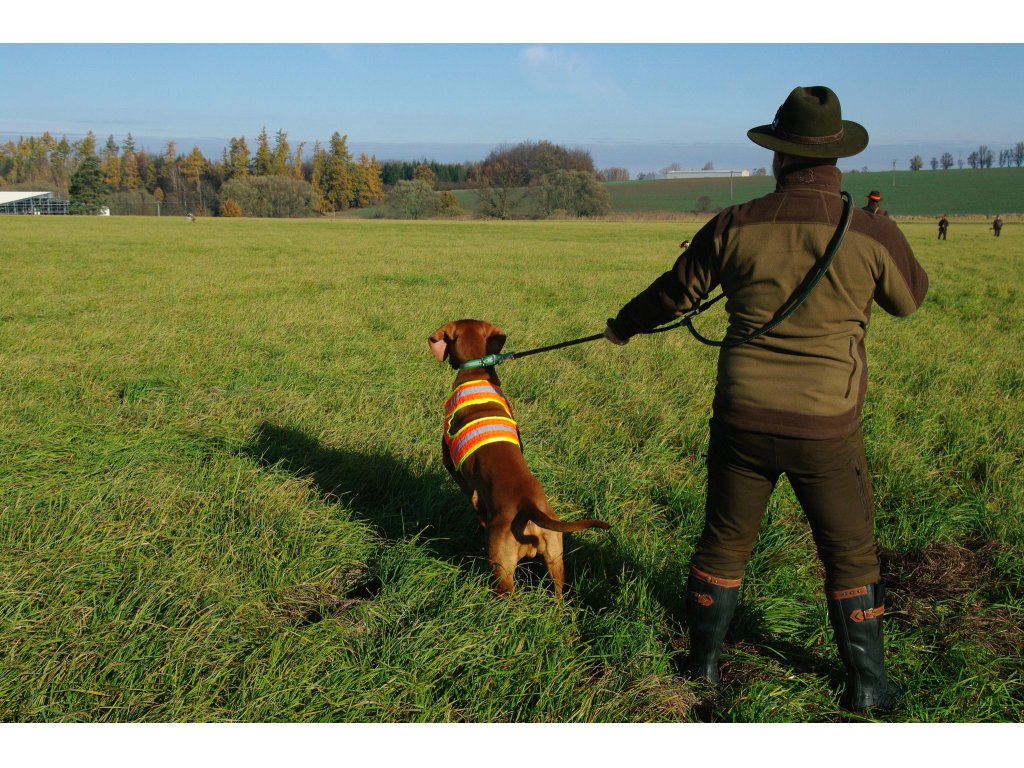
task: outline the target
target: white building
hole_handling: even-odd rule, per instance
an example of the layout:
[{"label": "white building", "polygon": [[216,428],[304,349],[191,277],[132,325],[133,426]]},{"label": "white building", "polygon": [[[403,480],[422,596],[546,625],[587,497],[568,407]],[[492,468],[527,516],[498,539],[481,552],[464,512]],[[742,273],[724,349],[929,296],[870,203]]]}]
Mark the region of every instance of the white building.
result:
[{"label": "white building", "polygon": [[742,170],[673,170],[666,173],[666,179],[685,179],[750,177],[749,170],[744,169]]},{"label": "white building", "polygon": [[22,191],[0,191],[0,214],[30,214],[40,215],[69,214],[69,202],[55,199],[52,192]]}]

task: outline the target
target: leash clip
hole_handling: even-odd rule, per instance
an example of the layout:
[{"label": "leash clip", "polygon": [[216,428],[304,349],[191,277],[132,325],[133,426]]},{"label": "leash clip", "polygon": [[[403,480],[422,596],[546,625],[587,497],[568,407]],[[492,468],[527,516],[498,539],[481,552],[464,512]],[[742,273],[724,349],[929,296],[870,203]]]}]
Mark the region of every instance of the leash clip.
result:
[{"label": "leash clip", "polygon": [[501,354],[490,354],[483,357],[467,361],[459,366],[459,370],[466,370],[493,366],[505,361],[510,360],[515,358],[515,353],[505,353]]}]

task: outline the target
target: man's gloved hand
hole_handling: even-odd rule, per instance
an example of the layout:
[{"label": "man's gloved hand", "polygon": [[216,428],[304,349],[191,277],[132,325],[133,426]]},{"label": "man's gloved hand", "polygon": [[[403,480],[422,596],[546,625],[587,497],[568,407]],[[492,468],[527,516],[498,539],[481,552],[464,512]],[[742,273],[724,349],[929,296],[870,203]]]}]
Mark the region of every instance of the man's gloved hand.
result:
[{"label": "man's gloved hand", "polygon": [[627,345],[629,339],[625,340],[621,339],[615,332],[612,327],[612,321],[609,317],[604,333],[604,337],[610,342],[619,346]]}]

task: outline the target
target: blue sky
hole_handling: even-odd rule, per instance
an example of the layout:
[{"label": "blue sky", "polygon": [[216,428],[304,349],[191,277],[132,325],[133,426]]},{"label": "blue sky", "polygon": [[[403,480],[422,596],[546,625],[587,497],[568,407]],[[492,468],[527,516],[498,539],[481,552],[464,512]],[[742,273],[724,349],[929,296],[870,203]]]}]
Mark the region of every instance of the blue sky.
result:
[{"label": "blue sky", "polygon": [[[746,140],[746,129],[768,121],[794,85],[828,84],[840,95],[845,117],[865,124],[871,137],[870,148],[847,165],[875,169],[905,168],[913,154],[967,153],[985,143],[996,152],[1024,140],[1024,101],[1014,73],[1024,72],[1024,44],[1001,41],[952,42],[942,34],[894,42],[838,39],[824,44],[795,42],[811,36],[795,25],[773,34],[750,34],[736,24],[734,37],[703,44],[680,33],[667,43],[659,33],[614,35],[615,23],[575,36],[556,25],[530,37],[514,23],[485,18],[453,25],[434,17],[432,26],[414,28],[418,17],[379,11],[377,17],[357,20],[373,34],[345,35],[346,20],[313,3],[268,29],[260,23],[206,40],[195,30],[210,30],[206,15],[173,14],[174,21],[109,13],[118,22],[61,32],[75,21],[31,27],[20,39],[0,30],[0,72],[26,72],[25,77],[5,77],[0,108],[0,137],[53,133],[77,137],[92,129],[102,143],[110,134],[120,141],[129,131],[147,151],[159,151],[166,140],[175,139],[183,152],[195,144],[214,157],[232,136],[245,136],[252,147],[261,128],[286,131],[289,143],[327,141],[334,130],[348,135],[350,148],[390,159],[475,160],[500,143],[542,139],[590,150],[598,167],[627,166],[634,174],[678,163],[685,167],[757,167],[770,165],[770,155]],[[511,40],[497,33],[482,43],[468,42],[497,24]],[[658,30],[655,16],[638,13],[650,30]],[[685,18],[711,28],[713,19],[690,15]],[[900,24],[900,15],[886,11],[891,26]],[[506,9],[531,7],[532,0]],[[163,38],[146,31],[163,28]]]}]

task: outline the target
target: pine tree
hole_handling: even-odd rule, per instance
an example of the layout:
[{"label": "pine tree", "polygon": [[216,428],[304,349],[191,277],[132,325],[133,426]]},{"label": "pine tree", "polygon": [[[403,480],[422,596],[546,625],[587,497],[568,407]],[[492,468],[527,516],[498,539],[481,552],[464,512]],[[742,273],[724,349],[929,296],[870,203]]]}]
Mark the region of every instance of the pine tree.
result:
[{"label": "pine tree", "polygon": [[264,126],[257,138],[257,149],[253,160],[252,171],[253,175],[258,176],[274,175],[275,171],[274,157],[270,149],[268,135]]},{"label": "pine tree", "polygon": [[381,201],[384,197],[381,166],[375,157],[368,158],[365,153],[360,155],[359,162],[356,168],[354,188],[354,203],[356,207],[364,207]]},{"label": "pine tree", "polygon": [[300,142],[297,147],[293,158],[291,174],[295,179],[303,180],[304,178],[302,159],[302,155],[305,144],[305,142]]},{"label": "pine tree", "polygon": [[312,203],[315,211],[323,213],[333,210],[329,208],[325,196],[324,182],[327,164],[327,155],[321,146],[319,141],[315,141],[312,156],[312,168],[310,181],[314,194]]},{"label": "pine tree", "polygon": [[231,138],[230,143],[229,162],[227,168],[229,179],[239,177],[247,176],[249,172],[250,152],[244,136],[240,138]]},{"label": "pine tree", "polygon": [[121,171],[119,153],[119,148],[112,135],[110,135],[107,140],[102,156],[101,166],[103,182],[112,189],[116,189],[120,187],[121,177]]},{"label": "pine tree", "polygon": [[287,138],[287,133],[279,129],[276,134],[275,139],[275,147],[273,155],[274,167],[274,173],[277,175],[289,175],[288,162],[290,158],[290,147]]},{"label": "pine tree", "polygon": [[102,171],[99,158],[93,154],[85,157],[72,177],[69,192],[73,212],[81,214],[94,214],[99,211],[105,190]]},{"label": "pine tree", "polygon": [[134,140],[131,133],[128,133],[122,145],[121,165],[121,188],[131,191],[137,189],[140,183],[138,160],[135,150]]},{"label": "pine tree", "polygon": [[330,147],[322,181],[325,202],[329,205],[329,211],[338,211],[347,209],[352,203],[352,186],[349,174],[349,168],[352,158],[347,146],[347,137],[336,132],[331,136]]}]

